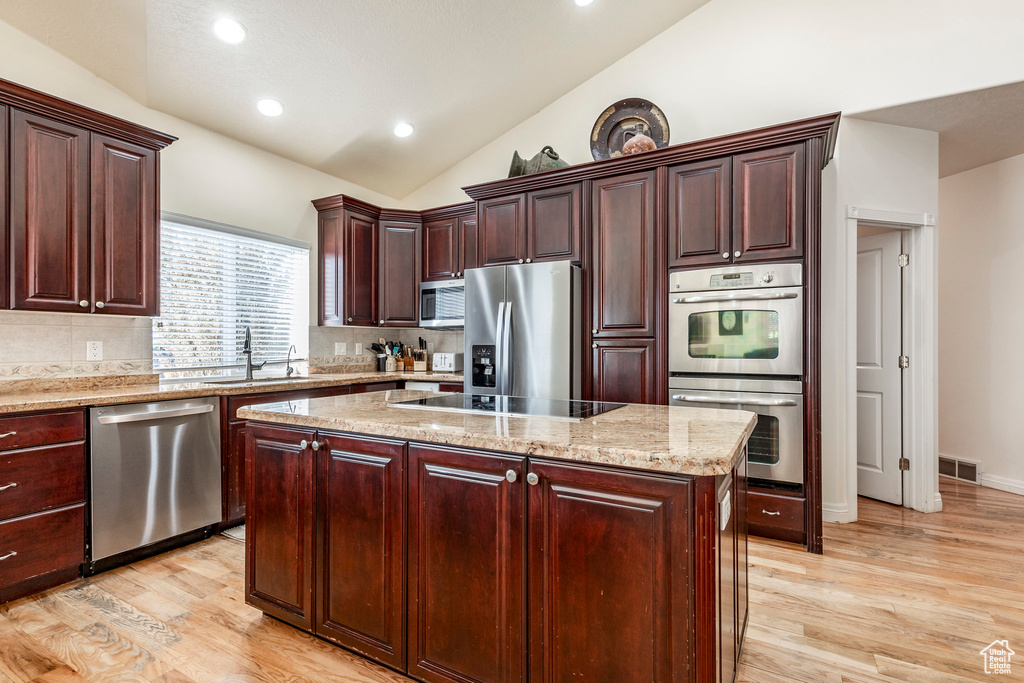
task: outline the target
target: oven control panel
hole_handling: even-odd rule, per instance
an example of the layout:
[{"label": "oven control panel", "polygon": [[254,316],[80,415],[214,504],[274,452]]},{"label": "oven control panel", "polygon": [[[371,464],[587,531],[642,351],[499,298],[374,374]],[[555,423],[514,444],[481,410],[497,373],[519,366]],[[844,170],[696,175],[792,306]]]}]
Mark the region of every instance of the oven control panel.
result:
[{"label": "oven control panel", "polygon": [[755,278],[753,272],[736,272],[738,273],[718,274],[713,275],[710,279],[710,289],[716,289],[739,288],[750,288],[756,286]]},{"label": "oven control panel", "polygon": [[768,263],[705,269],[700,269],[673,271],[669,273],[670,289],[673,295],[680,293],[736,289],[751,289],[802,286],[803,265],[796,263]]}]

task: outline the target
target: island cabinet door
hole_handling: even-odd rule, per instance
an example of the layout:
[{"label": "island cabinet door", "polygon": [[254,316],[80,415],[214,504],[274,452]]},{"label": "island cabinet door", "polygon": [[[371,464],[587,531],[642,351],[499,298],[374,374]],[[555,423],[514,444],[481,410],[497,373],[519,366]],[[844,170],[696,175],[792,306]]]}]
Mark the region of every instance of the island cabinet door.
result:
[{"label": "island cabinet door", "polygon": [[313,445],[317,450],[317,487],[318,530],[316,634],[398,669],[405,669],[405,587],[404,583],[405,525],[405,442],[364,437],[357,439],[320,431]]},{"label": "island cabinet door", "polygon": [[428,682],[457,682],[518,683],[524,680],[526,652],[524,638],[524,518],[523,461],[511,455],[495,455],[466,450],[429,446],[409,447],[408,615],[409,642],[408,674]]},{"label": "island cabinet door", "polygon": [[247,502],[246,533],[246,602],[268,614],[304,630],[313,630],[314,471],[312,443],[314,433],[310,430],[249,424],[246,431]]},{"label": "island cabinet door", "polygon": [[671,683],[695,680],[694,639],[688,547],[692,531],[691,518],[692,480],[681,476],[676,478],[611,471],[581,465],[559,464],[530,460],[528,478],[528,547],[530,683],[563,683],[571,681],[653,681]]}]

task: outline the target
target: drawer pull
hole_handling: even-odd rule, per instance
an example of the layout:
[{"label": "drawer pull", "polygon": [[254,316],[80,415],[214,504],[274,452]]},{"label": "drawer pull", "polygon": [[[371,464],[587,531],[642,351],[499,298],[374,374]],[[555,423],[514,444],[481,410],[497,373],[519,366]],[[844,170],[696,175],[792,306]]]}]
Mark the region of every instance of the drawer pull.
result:
[{"label": "drawer pull", "polygon": [[15,556],[18,554],[16,551],[12,551],[6,554],[7,555],[0,556],[0,561],[6,560]]},{"label": "drawer pull", "polygon": [[15,431],[11,431],[3,434],[0,434],[0,438],[3,438],[16,435],[18,433]]},{"label": "drawer pull", "polygon": [[782,513],[779,511],[775,511],[773,512],[765,510],[767,509],[762,509],[762,513],[771,516],[778,516]]},{"label": "drawer pull", "polygon": [[18,485],[17,482],[13,482],[0,486],[0,491],[3,491],[12,488],[16,487]]}]

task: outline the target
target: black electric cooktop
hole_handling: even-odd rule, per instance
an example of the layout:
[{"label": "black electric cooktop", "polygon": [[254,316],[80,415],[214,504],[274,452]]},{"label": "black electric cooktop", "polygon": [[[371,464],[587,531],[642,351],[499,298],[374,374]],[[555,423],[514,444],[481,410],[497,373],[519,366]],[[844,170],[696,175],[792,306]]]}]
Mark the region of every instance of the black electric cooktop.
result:
[{"label": "black electric cooktop", "polygon": [[501,416],[538,417],[578,421],[604,413],[625,406],[625,403],[600,402],[591,401],[468,394],[445,394],[425,398],[389,403],[393,407],[468,413],[477,413]]}]

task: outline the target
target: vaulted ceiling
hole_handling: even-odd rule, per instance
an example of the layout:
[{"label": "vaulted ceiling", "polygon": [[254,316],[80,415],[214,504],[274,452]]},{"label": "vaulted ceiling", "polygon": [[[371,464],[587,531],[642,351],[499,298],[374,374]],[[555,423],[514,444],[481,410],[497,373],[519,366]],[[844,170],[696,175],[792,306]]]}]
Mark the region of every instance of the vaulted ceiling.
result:
[{"label": "vaulted ceiling", "polygon": [[[35,0],[0,0],[0,18],[72,59],[146,105],[396,198],[401,198],[705,4],[708,0],[595,0],[591,6],[578,7],[570,0]],[[211,33],[211,23],[221,15],[231,15],[246,27],[247,39],[236,47],[219,42]],[[284,115],[270,120],[255,111],[256,100],[270,96],[284,103]],[[401,119],[416,125],[414,136],[399,140],[391,131]],[[610,94],[610,98],[645,95],[639,92]]]}]

